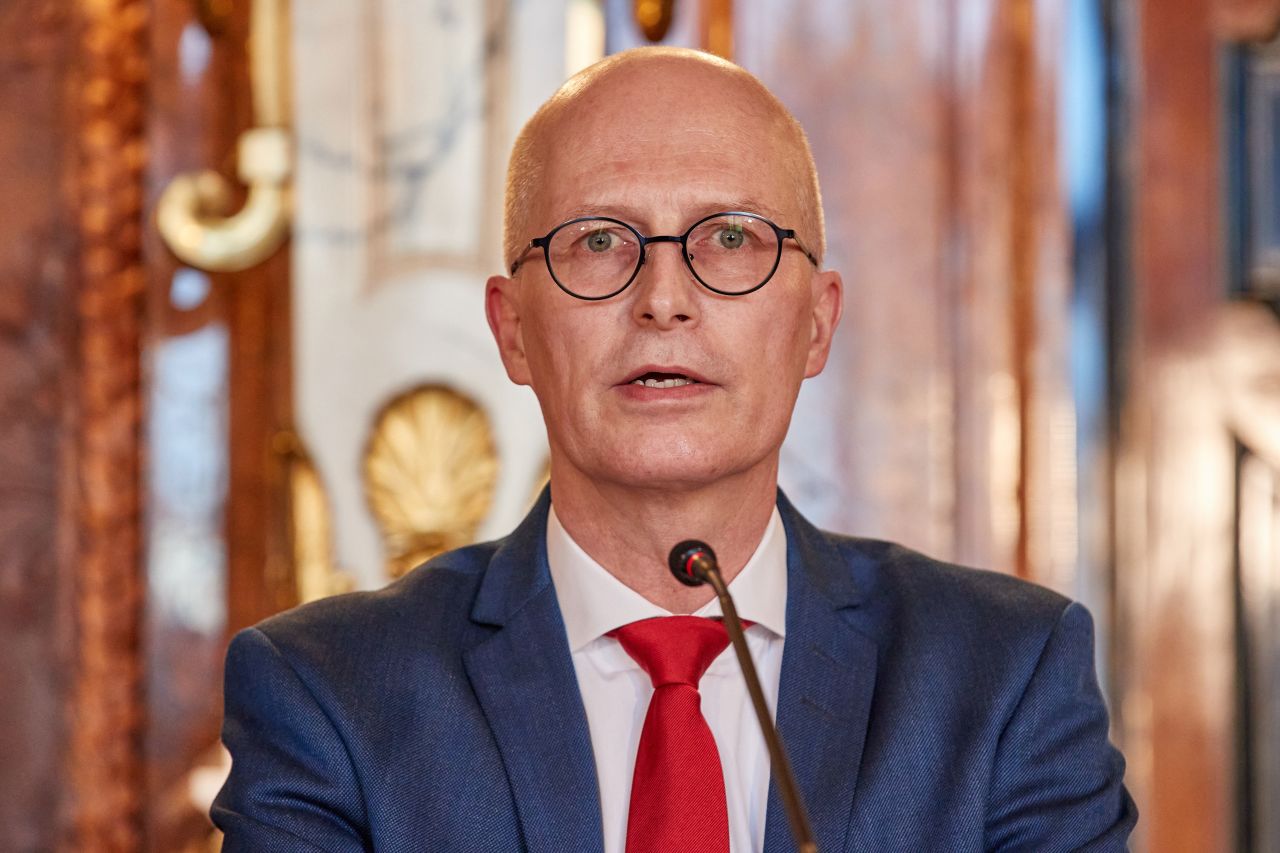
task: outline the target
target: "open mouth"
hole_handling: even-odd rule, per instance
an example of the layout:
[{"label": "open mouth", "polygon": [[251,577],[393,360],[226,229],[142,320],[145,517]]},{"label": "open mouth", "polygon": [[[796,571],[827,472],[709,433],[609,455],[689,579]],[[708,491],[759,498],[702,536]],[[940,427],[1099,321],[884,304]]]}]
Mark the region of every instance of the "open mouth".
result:
[{"label": "open mouth", "polygon": [[671,373],[647,372],[630,381],[629,384],[653,388],[672,388],[690,385],[699,384],[697,380],[683,374]]}]

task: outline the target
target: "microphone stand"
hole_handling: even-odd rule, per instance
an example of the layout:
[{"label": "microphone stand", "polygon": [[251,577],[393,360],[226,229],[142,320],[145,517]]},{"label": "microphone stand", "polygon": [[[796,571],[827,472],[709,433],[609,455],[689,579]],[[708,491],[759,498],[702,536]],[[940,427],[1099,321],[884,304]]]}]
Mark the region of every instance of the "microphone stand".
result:
[{"label": "microphone stand", "polygon": [[669,564],[673,574],[684,584],[694,586],[706,583],[711,585],[720,603],[725,625],[741,669],[753,707],[764,737],[774,773],[777,780],[795,845],[799,853],[818,853],[817,845],[786,754],[766,703],[756,670],[750,654],[736,606],[719,571],[714,552],[705,543],[689,540],[676,545],[671,552]]}]

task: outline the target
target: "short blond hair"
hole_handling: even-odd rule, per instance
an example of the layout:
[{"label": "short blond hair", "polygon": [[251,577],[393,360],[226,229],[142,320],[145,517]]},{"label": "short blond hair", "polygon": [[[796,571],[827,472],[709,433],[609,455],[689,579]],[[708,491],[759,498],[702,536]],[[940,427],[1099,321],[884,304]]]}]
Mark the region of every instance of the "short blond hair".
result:
[{"label": "short blond hair", "polygon": [[789,147],[799,154],[782,165],[796,171],[793,182],[801,220],[795,227],[807,247],[820,262],[826,249],[825,228],[817,169],[807,137],[798,120],[758,78],[739,66],[711,54],[690,49],[655,46],[635,48],[607,57],[574,75],[536,111],[517,135],[508,163],[505,187],[503,227],[503,256],[507,269],[522,254],[530,237],[530,212],[542,184],[546,155],[545,142],[552,128],[583,94],[600,81],[635,64],[664,60],[696,63],[721,70],[751,89],[761,98],[767,112],[779,125],[780,132],[789,138]]}]

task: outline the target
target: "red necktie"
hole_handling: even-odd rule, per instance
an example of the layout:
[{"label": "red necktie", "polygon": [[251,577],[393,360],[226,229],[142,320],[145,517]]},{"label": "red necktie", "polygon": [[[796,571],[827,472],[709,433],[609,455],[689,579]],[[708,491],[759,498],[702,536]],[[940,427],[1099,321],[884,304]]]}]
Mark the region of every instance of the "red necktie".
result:
[{"label": "red necktie", "polygon": [[721,621],[691,616],[674,616],[639,621],[610,632],[650,677],[654,688],[641,733],[631,791],[627,830],[626,853],[666,853],[670,851],[729,851],[729,831],[723,771],[714,738],[700,708],[699,681],[711,662],[728,646],[729,638]]}]

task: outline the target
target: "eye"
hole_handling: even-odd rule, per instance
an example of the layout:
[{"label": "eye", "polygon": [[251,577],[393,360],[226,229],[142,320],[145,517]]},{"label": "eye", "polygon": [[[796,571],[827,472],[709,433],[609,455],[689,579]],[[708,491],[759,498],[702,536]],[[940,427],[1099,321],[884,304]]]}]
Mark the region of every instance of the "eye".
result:
[{"label": "eye", "polygon": [[747,234],[741,226],[733,225],[726,225],[718,230],[714,236],[717,243],[723,248],[733,250],[741,248],[747,240]]},{"label": "eye", "polygon": [[585,244],[588,250],[594,253],[602,253],[616,247],[620,241],[616,235],[608,230],[600,229],[587,234],[584,238]]}]

